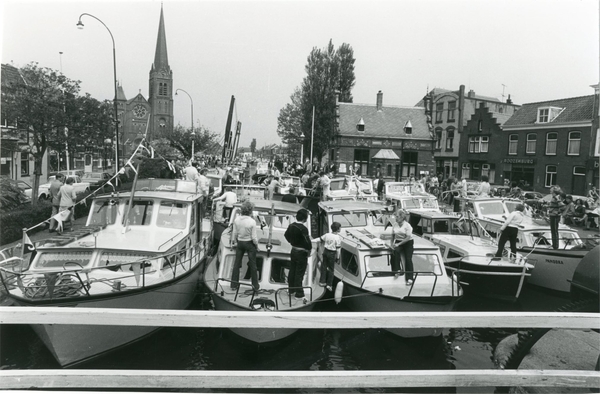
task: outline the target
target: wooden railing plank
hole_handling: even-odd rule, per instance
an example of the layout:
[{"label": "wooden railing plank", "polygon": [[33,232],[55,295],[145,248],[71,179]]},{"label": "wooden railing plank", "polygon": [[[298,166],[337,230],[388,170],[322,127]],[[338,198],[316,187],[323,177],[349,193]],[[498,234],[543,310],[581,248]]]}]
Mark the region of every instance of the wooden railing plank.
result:
[{"label": "wooden railing plank", "polygon": [[244,312],[193,310],[121,309],[109,308],[92,308],[34,307],[0,307],[0,324],[69,324],[170,327],[259,328],[265,327],[278,328],[351,328],[358,329],[381,328],[447,328],[552,328],[575,329],[600,329],[600,313],[539,312],[354,312]]},{"label": "wooden railing plank", "polygon": [[538,370],[415,370],[393,371],[170,371],[148,370],[1,370],[0,375],[0,389],[25,389],[42,388],[46,389],[101,388],[175,389],[234,388],[253,389],[330,388],[451,387],[508,387],[512,386],[596,388],[600,387],[600,372],[592,371]]}]

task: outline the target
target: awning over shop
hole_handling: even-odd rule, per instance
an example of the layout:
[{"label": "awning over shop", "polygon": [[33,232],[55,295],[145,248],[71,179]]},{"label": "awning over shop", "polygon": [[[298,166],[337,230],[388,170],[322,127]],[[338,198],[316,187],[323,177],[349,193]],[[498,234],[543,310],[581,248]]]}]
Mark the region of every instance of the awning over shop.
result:
[{"label": "awning over shop", "polygon": [[394,160],[398,160],[400,159],[395,152],[391,149],[380,149],[373,158],[374,159]]}]

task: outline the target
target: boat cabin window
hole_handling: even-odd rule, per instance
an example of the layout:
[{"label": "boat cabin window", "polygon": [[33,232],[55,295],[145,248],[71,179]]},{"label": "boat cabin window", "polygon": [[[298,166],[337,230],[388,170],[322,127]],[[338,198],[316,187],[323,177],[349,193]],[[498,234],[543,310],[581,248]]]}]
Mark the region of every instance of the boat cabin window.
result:
[{"label": "boat cabin window", "polygon": [[157,222],[157,226],[162,227],[166,227],[176,229],[185,229],[187,224],[188,208],[189,204],[176,202],[162,201],[158,209]]},{"label": "boat cabin window", "polygon": [[[262,211],[254,211],[254,218],[258,226],[260,226],[264,229],[269,227],[272,221],[273,223],[273,228],[286,229],[291,224],[295,222],[295,213],[283,214],[276,214],[275,216],[271,216],[270,212]],[[310,216],[308,220],[307,218],[307,223],[310,223]]]},{"label": "boat cabin window", "polygon": [[390,261],[391,255],[389,254],[384,254],[380,255],[369,255],[364,257],[366,270],[365,270],[369,275],[374,277],[383,276],[387,276],[394,275],[394,272],[391,271],[391,265]]},{"label": "boat cabin window", "polygon": [[420,209],[421,207],[420,203],[420,199],[416,198],[411,198],[413,199],[406,199],[402,200],[402,208],[407,209]]},{"label": "boat cabin window", "polygon": [[342,248],[341,253],[340,259],[341,263],[342,270],[343,269],[354,276],[358,276],[359,272],[358,267],[358,262],[356,258],[356,255]]},{"label": "boat cabin window", "polygon": [[[98,265],[100,267],[106,267],[114,271],[133,271],[139,268],[140,270],[144,269],[145,273],[156,270],[156,267],[149,269],[152,265],[148,259],[151,255],[133,252],[131,253],[124,252],[118,251],[120,252],[103,252],[100,258]],[[143,264],[130,264],[133,263],[144,263]]]},{"label": "boat cabin window", "polygon": [[449,249],[448,253],[447,258],[456,258],[463,257],[463,254],[453,249]]},{"label": "boat cabin window", "polygon": [[420,253],[416,252],[418,253],[413,254],[413,266],[414,272],[432,273],[436,275],[442,275],[441,265],[437,254],[432,254]]},{"label": "boat cabin window", "polygon": [[[581,245],[583,243],[577,234],[570,232],[559,232],[559,236],[558,249],[569,249],[575,246]],[[552,236],[550,231],[541,231],[539,232],[532,232],[530,236],[532,240],[531,244],[533,245],[535,243],[536,247],[548,248],[548,249],[552,247]]]},{"label": "boat cabin window", "polygon": [[501,215],[505,214],[504,206],[503,206],[502,202],[498,201],[491,201],[489,202],[481,202],[478,204],[478,208],[481,215]]},{"label": "boat cabin window", "polygon": [[133,204],[129,212],[128,217],[129,221],[129,225],[150,225],[152,217],[153,201],[133,201]]},{"label": "boat cabin window", "polygon": [[[92,256],[92,252],[68,252],[45,252],[38,254],[33,264],[34,268],[55,268],[76,269],[81,268],[76,264],[78,264],[82,267],[86,267],[90,262]],[[77,263],[75,264],[67,264],[69,263]]]},{"label": "boat cabin window", "polygon": [[449,233],[449,226],[448,221],[447,219],[439,220],[439,219],[433,221],[433,232],[436,233]]},{"label": "boat cabin window", "polygon": [[422,204],[424,209],[428,209],[437,210],[439,209],[438,201],[434,198],[425,198],[427,199],[422,199]]},{"label": "boat cabin window", "polygon": [[92,213],[90,218],[89,225],[99,225],[101,226],[114,224],[116,221],[117,213],[119,209],[119,200],[115,199],[106,200],[98,201],[94,202],[92,209],[91,208]]},{"label": "boat cabin window", "polygon": [[287,283],[287,278],[289,273],[290,265],[290,260],[286,259],[273,258],[271,262],[271,268],[270,281],[276,283],[284,284]]},{"label": "boat cabin window", "polygon": [[363,227],[367,225],[367,218],[368,212],[354,212],[356,213],[348,212],[343,213],[336,213],[332,215],[332,222],[339,222],[342,228],[353,227]]}]

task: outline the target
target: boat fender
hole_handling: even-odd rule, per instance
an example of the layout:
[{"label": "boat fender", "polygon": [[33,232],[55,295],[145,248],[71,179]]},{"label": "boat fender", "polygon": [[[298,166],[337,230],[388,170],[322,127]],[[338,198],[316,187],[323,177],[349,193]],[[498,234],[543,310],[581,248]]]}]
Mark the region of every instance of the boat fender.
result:
[{"label": "boat fender", "polygon": [[337,304],[339,304],[341,302],[343,294],[344,286],[344,284],[341,280],[336,286],[334,294],[334,299],[336,303]]}]

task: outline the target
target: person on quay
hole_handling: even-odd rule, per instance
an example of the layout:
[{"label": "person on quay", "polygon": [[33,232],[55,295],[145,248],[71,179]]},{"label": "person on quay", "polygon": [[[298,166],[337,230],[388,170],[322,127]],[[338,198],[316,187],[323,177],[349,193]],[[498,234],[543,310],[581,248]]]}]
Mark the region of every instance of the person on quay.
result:
[{"label": "person on quay", "polygon": [[503,253],[506,242],[510,242],[511,258],[516,257],[517,247],[517,242],[518,228],[525,218],[524,211],[524,204],[518,204],[513,212],[510,213],[500,229],[501,233],[498,243],[498,248],[495,255],[495,259],[501,258]]},{"label": "person on quay", "polygon": [[260,286],[258,280],[258,276],[256,260],[256,254],[258,247],[258,240],[256,226],[256,222],[252,217],[254,206],[250,201],[245,201],[242,205],[240,211],[241,215],[236,218],[234,222],[231,237],[231,247],[236,247],[236,255],[232,275],[231,289],[237,290],[239,286],[239,278],[242,261],[244,254],[248,253],[248,265],[251,275],[252,287],[255,292],[259,290]]},{"label": "person on quay", "polygon": [[490,195],[490,189],[491,187],[488,181],[490,181],[489,180],[488,176],[484,175],[481,178],[482,181],[478,188],[477,193],[480,197],[489,197]]},{"label": "person on quay", "polygon": [[64,178],[63,174],[57,174],[50,184],[49,190],[52,206],[52,211],[49,226],[49,232],[51,233],[56,231],[57,223],[53,217],[59,212],[60,202],[60,190],[63,185]]},{"label": "person on quay", "polygon": [[562,209],[564,206],[561,196],[561,189],[557,186],[553,186],[551,189],[551,197],[550,202],[548,206],[548,214],[550,222],[551,233],[552,239],[552,245],[553,249],[558,249],[559,242],[559,238],[558,227],[560,222]]},{"label": "person on quay", "polygon": [[311,252],[312,244],[306,224],[308,217],[307,209],[300,209],[296,214],[296,222],[289,225],[284,234],[287,241],[291,244],[292,248],[290,254],[290,268],[288,278],[288,284],[290,291],[294,293],[296,299],[301,299],[305,296],[302,284],[308,261],[308,258]]},{"label": "person on quay", "polygon": [[341,239],[340,235],[341,225],[339,222],[333,222],[331,226],[331,232],[316,238],[312,241],[323,242],[324,247],[320,272],[320,281],[319,285],[327,288],[327,290],[332,291],[335,263],[340,260],[341,243]]},{"label": "person on quay", "polygon": [[231,190],[233,189],[229,186],[227,186],[224,193],[219,197],[213,199],[213,203],[220,201],[224,201],[225,203],[222,213],[223,219],[224,222],[228,222],[233,209],[233,205],[238,202],[236,193]]},{"label": "person on quay", "polygon": [[383,175],[380,171],[379,176],[379,178],[377,183],[376,190],[378,197],[379,200],[383,201],[385,197],[385,182],[383,178]]},{"label": "person on quay", "polygon": [[289,189],[288,194],[284,195],[283,196],[281,202],[297,203],[297,198],[295,195],[295,188],[292,186],[290,186]]},{"label": "person on quay", "polygon": [[413,272],[414,270],[412,258],[414,250],[414,242],[412,234],[413,230],[411,225],[406,220],[409,214],[404,210],[402,209],[396,212],[395,219],[393,223],[393,252],[391,261],[392,271],[400,271],[401,263],[401,254],[404,253],[405,259],[405,275],[406,285],[412,285],[413,281]]},{"label": "person on quay", "polygon": [[72,230],[73,223],[72,225],[73,214],[72,210],[75,204],[76,198],[76,193],[73,185],[74,181],[74,177],[68,177],[64,185],[60,188],[59,195],[60,201],[59,208],[59,212],[70,211],[64,217],[63,222],[69,222]]}]

